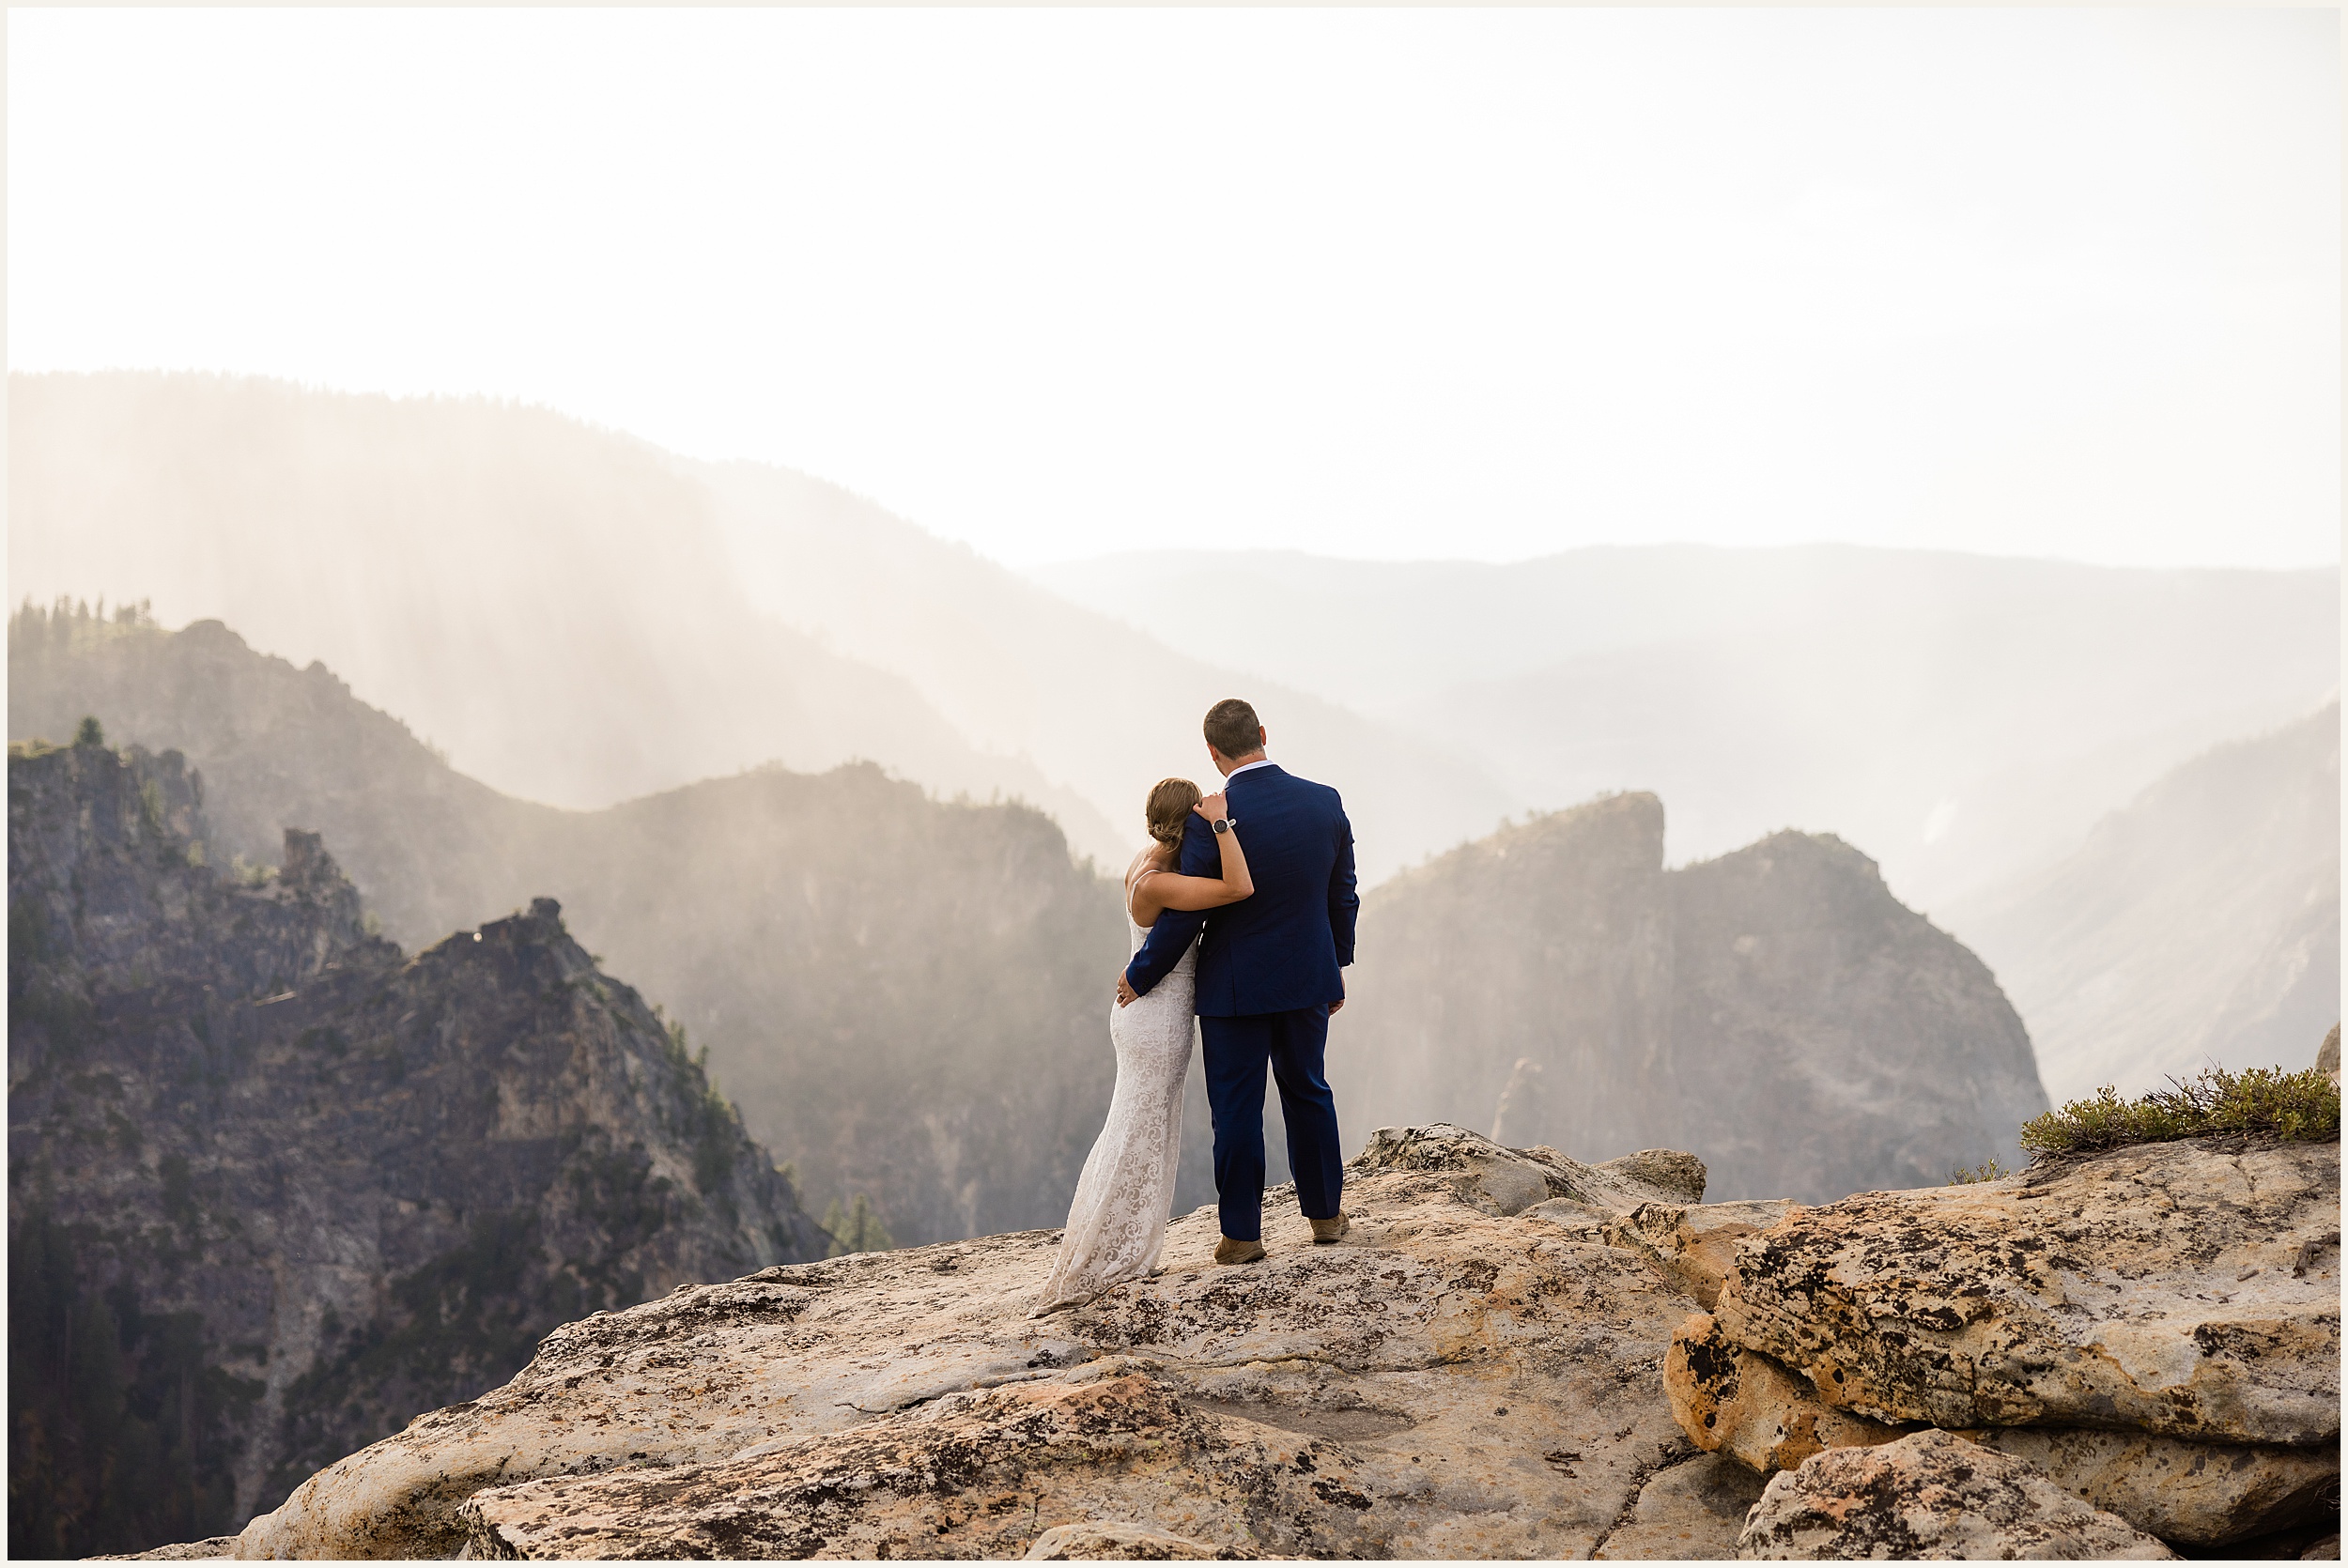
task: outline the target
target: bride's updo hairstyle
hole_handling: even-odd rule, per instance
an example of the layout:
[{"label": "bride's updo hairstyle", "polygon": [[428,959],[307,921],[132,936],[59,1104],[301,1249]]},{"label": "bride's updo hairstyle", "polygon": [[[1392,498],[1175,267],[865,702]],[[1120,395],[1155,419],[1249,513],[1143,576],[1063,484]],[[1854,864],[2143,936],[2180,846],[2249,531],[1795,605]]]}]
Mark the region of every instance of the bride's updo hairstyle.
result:
[{"label": "bride's updo hairstyle", "polygon": [[1150,838],[1179,853],[1188,819],[1202,797],[1197,785],[1186,778],[1167,777],[1154,786],[1148,796],[1145,811]]}]

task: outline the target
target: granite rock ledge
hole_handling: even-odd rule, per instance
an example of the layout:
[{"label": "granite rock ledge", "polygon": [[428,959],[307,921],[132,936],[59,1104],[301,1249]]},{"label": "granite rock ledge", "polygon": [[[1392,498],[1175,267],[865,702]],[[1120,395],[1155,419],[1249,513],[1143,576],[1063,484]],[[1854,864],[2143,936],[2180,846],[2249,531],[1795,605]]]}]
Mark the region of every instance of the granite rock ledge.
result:
[{"label": "granite rock ledge", "polygon": [[1159,1274],[1040,1321],[1026,1316],[1047,1274],[1058,1234],[1047,1230],[775,1268],[564,1326],[513,1382],[328,1467],[242,1533],[238,1555],[554,1557],[1107,1555],[1118,1544],[1067,1528],[1114,1520],[1138,1556],[1578,1557],[1649,1538],[1689,1555],[1681,1516],[1704,1526],[1701,1556],[1728,1556],[1740,1517],[1715,1505],[1669,1510],[1657,1481],[1703,1457],[1680,1436],[1661,1390],[1661,1361],[1691,1299],[1605,1234],[1643,1204],[1686,1205],[1701,1195],[1701,1163],[1660,1150],[1597,1167],[1440,1127],[1381,1130],[1349,1171],[1349,1241],[1316,1248],[1286,1189],[1266,1195],[1266,1262],[1216,1268],[1212,1209],[1175,1221]]}]

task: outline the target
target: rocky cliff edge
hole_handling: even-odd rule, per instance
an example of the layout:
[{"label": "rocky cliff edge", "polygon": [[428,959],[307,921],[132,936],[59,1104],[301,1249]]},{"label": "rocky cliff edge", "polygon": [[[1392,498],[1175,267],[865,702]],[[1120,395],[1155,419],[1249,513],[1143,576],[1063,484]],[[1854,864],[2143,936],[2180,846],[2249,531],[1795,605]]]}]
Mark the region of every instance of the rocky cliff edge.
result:
[{"label": "rocky cliff edge", "polygon": [[[1701,1196],[1702,1167],[1683,1155],[1637,1156],[1599,1168],[1440,1128],[1382,1132],[1351,1169],[1349,1244],[1314,1248],[1287,1191],[1266,1196],[1268,1261],[1246,1268],[1215,1268],[1211,1209],[1174,1222],[1160,1274],[1043,1320],[1027,1316],[1058,1240],[1048,1230],[777,1268],[562,1329],[514,1383],[471,1405],[438,1412],[317,1475],[241,1535],[239,1555],[432,1556],[469,1544],[474,1556],[1021,1556],[1060,1527],[1120,1526],[1177,1542],[1159,1555],[1575,1557],[1614,1539],[1650,1476],[1693,1454],[1661,1397],[1661,1357],[1688,1302],[1604,1231],[1641,1203],[1689,1204]],[[1043,1549],[1094,1555],[1065,1530]]]},{"label": "rocky cliff edge", "polygon": [[[443,1411],[318,1473],[234,1543],[238,1556],[720,1557],[1398,1557],[2148,1556],[2313,1530],[2338,1495],[2338,1313],[2337,1145],[2139,1147],[1970,1189],[1869,1194],[1839,1206],[1704,1205],[1699,1163],[1657,1151],[1594,1167],[1441,1126],[1380,1131],[1349,1171],[1347,1242],[1315,1248],[1285,1191],[1267,1195],[1267,1262],[1216,1268],[1211,1210],[1174,1222],[1160,1273],[1045,1319],[1027,1316],[1058,1237],[1044,1231],[777,1268],[565,1326],[506,1388]],[[1935,1499],[1973,1499],[1964,1530],[1938,1524]],[[2152,1418],[2121,1389],[2176,1391]]]}]

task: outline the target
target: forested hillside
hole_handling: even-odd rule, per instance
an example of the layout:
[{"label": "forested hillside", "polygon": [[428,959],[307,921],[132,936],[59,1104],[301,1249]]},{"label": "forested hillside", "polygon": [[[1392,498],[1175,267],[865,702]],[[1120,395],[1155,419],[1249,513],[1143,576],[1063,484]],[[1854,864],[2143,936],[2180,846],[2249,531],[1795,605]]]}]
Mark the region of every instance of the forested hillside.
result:
[{"label": "forested hillside", "polygon": [[[322,832],[393,938],[411,944],[555,897],[580,941],[665,1005],[740,1107],[751,1132],[794,1164],[814,1212],[866,1195],[891,1238],[907,1243],[1058,1222],[1110,1094],[1107,997],[1124,950],[1114,885],[1071,859],[1058,827],[1032,807],[941,802],[868,764],[811,776],[766,768],[717,778],[588,813],[515,801],[456,773],[395,720],[356,700],[332,673],[257,654],[217,623],[170,633],[137,619],[34,611],[11,620],[10,736],[68,736],[80,715],[94,714],[117,740],[181,751],[203,776],[218,862],[270,863],[286,826]],[[1183,1195],[1199,1202],[1206,1176],[1200,1117]]]},{"label": "forested hillside", "polygon": [[317,836],[289,830],[274,869],[216,866],[199,784],[178,754],[110,749],[93,725],[66,746],[9,748],[9,1546],[16,1558],[131,1550],[232,1530],[318,1467],[400,1428],[420,1412],[478,1396],[520,1370],[546,1331],[592,1311],[626,1308],[687,1283],[822,1254],[828,1243],[798,1206],[791,1185],[656,1011],[571,939],[550,899],[409,954],[368,930],[359,897]]}]

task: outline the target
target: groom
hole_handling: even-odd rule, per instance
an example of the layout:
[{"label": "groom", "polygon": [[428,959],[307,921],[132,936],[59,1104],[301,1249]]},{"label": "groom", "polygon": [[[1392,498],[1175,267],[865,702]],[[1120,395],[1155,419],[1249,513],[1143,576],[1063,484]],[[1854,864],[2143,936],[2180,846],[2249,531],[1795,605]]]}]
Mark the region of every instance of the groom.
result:
[{"label": "groom", "polygon": [[1357,907],[1352,831],[1336,791],[1288,775],[1265,757],[1266,733],[1249,703],[1227,699],[1210,709],[1203,725],[1211,761],[1225,778],[1229,819],[1210,825],[1194,813],[1186,827],[1178,868],[1183,875],[1214,878],[1221,873],[1215,834],[1241,825],[1254,895],[1210,912],[1163,911],[1119,981],[1120,1005],[1147,992],[1172,969],[1204,925],[1195,989],[1212,1117],[1222,1240],[1214,1254],[1219,1265],[1263,1259],[1260,1227],[1265,1162],[1262,1115],[1267,1067],[1278,1088],[1299,1202],[1317,1243],[1337,1241],[1350,1227],[1341,1210],[1342,1162],[1334,1100],[1322,1069],[1329,1017],[1344,1005],[1340,967],[1352,963]]}]

